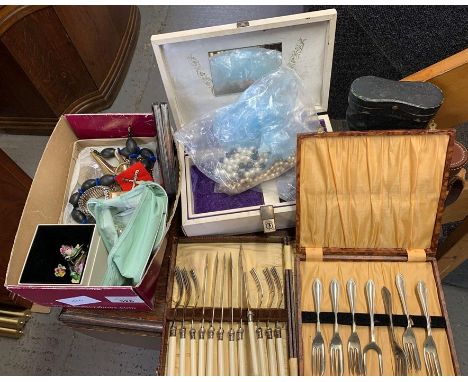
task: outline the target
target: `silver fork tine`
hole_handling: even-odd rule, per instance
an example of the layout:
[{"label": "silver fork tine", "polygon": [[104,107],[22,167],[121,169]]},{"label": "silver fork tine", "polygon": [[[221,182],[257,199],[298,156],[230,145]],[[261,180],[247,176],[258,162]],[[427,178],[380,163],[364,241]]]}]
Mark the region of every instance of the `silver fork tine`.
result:
[{"label": "silver fork tine", "polygon": [[429,354],[426,352],[424,352],[424,358],[426,366],[427,372],[427,373],[429,376],[433,375],[431,366],[429,358]]},{"label": "silver fork tine", "polygon": [[428,370],[428,374],[431,376],[434,376],[435,374],[433,364],[430,353],[425,352],[426,364]]},{"label": "silver fork tine", "polygon": [[354,317],[355,313],[356,289],[356,284],[354,280],[350,279],[347,283],[347,292],[350,309],[352,317],[352,332],[348,340],[348,365],[350,374],[358,376],[363,374],[362,353],[360,340],[356,330],[356,325]]},{"label": "silver fork tine", "polygon": [[338,300],[339,302],[339,285],[337,280],[333,279],[330,284],[330,292],[332,305],[332,309],[335,317],[334,326],[334,332],[330,344],[331,370],[333,375],[343,376],[343,365],[343,358],[342,341],[339,332],[338,320],[337,316],[339,307]]},{"label": "silver fork tine", "polygon": [[436,375],[438,376],[442,376],[441,368],[440,367],[440,363],[438,359],[435,355],[433,355],[434,359],[435,366],[436,370]]},{"label": "silver fork tine", "polygon": [[423,349],[425,360],[427,370],[429,375],[442,375],[442,372],[438,355],[436,345],[432,336],[429,311],[428,310],[427,294],[427,290],[424,282],[419,281],[417,285],[417,289],[421,306],[425,316],[427,324],[427,333],[426,338],[423,345]]},{"label": "silver fork tine", "polygon": [[322,292],[322,284],[318,278],[313,281],[312,289],[315,307],[317,314],[317,319],[316,334],[313,340],[312,345],[312,371],[314,375],[318,375],[323,376],[325,371],[325,347],[323,337],[321,333],[320,320],[320,303]]},{"label": "silver fork tine", "polygon": [[407,318],[407,327],[403,334],[403,344],[404,350],[407,356],[409,369],[421,370],[421,362],[417,345],[417,343],[412,326],[412,322],[408,311],[406,299],[406,291],[404,279],[403,275],[400,272],[396,277],[396,284],[401,303],[402,303],[403,311]]},{"label": "silver fork tine", "polygon": [[372,280],[368,280],[366,284],[366,292],[370,318],[370,335],[371,339],[369,343],[364,347],[363,352],[364,358],[363,356],[365,375],[367,375],[367,362],[366,355],[369,350],[374,350],[378,354],[379,368],[379,373],[382,377],[383,373],[383,369],[382,352],[379,346],[377,345],[375,337],[374,318],[374,309],[375,289],[375,285]]}]

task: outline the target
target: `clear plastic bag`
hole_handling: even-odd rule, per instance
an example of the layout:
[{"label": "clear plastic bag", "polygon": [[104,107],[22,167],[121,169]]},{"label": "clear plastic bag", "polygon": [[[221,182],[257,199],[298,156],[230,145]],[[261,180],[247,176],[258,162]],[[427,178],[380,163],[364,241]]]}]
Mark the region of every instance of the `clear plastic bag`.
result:
[{"label": "clear plastic bag", "polygon": [[276,182],[278,194],[280,199],[288,202],[296,200],[296,170],[297,169],[293,168],[278,177]]},{"label": "clear plastic bag", "polygon": [[216,95],[228,94],[240,92],[248,88],[251,84],[265,75],[276,70],[281,66],[282,58],[281,52],[275,50],[258,47],[229,50],[216,54],[210,58],[211,77],[213,85],[213,90]]},{"label": "clear plastic bag", "polygon": [[231,194],[237,194],[253,187],[267,180],[277,177],[295,165],[296,142],[298,133],[316,131],[319,126],[319,120],[312,104],[306,96],[300,78],[292,69],[285,67],[281,68],[261,78],[244,91],[235,103],[218,109],[184,126],[174,134],[174,138],[185,146],[186,151],[191,157],[196,166],[207,176],[219,184],[219,191]]}]

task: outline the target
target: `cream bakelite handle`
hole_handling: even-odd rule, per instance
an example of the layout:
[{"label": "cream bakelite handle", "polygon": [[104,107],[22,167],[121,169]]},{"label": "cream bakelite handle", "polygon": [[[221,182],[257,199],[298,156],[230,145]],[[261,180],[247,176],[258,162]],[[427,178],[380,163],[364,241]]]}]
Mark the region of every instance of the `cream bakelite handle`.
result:
[{"label": "cream bakelite handle", "polygon": [[244,332],[244,328],[240,327],[237,332],[236,336],[237,336],[238,358],[239,376],[245,376],[246,374],[246,364],[245,357],[244,342],[243,338]]},{"label": "cream bakelite handle", "polygon": [[167,375],[170,376],[174,376],[175,374],[175,370],[176,350],[176,335],[174,334],[169,336],[168,345],[168,356],[167,361],[168,365],[167,370]]},{"label": "cream bakelite handle", "polygon": [[179,374],[180,376],[184,376],[185,374],[185,349],[186,341],[185,336],[180,338],[180,342],[179,361]]},{"label": "cream bakelite handle", "polygon": [[[260,375],[263,376],[267,376],[268,374],[267,366],[265,358],[266,354],[266,348],[265,341],[264,337],[263,337],[260,332],[260,335],[257,339],[258,346],[258,350]],[[262,328],[256,329],[261,332]]]},{"label": "cream bakelite handle", "polygon": [[199,338],[198,343],[198,376],[204,376],[205,374],[205,365],[206,361],[205,354],[205,339],[203,338]]},{"label": "cream bakelite handle", "polygon": [[281,376],[286,376],[287,374],[285,364],[285,357],[282,340],[281,333],[281,328],[276,326],[275,331],[275,338],[276,352],[277,360],[278,374]]},{"label": "cream bakelite handle", "polygon": [[243,339],[237,341],[238,345],[238,356],[239,362],[238,360],[239,370],[239,376],[246,376],[246,363],[245,356],[244,341]]},{"label": "cream bakelite handle", "polygon": [[275,343],[273,338],[267,338],[268,361],[269,363],[269,375],[272,376],[277,376],[277,366],[276,361],[277,363],[275,348]]},{"label": "cream bakelite handle", "polygon": [[232,376],[236,376],[235,356],[235,344],[234,340],[229,339],[229,375]]},{"label": "cream bakelite handle", "polygon": [[223,341],[224,340],[220,339],[216,342],[218,342],[217,356],[218,362],[218,371],[217,375],[222,376],[224,376],[224,356]]},{"label": "cream bakelite handle", "polygon": [[192,376],[196,376],[197,374],[197,361],[196,344],[196,340],[195,338],[191,338],[190,341],[190,375]]},{"label": "cream bakelite handle", "polygon": [[253,321],[249,320],[248,323],[249,338],[250,346],[250,355],[252,362],[252,375],[257,376],[259,375],[259,370],[257,354],[256,343],[256,337],[255,332],[254,325]]},{"label": "cream bakelite handle", "polygon": [[207,346],[206,365],[206,376],[212,376],[213,374],[213,361],[214,353],[213,351],[214,339],[212,336],[211,339],[209,334],[208,333]]}]

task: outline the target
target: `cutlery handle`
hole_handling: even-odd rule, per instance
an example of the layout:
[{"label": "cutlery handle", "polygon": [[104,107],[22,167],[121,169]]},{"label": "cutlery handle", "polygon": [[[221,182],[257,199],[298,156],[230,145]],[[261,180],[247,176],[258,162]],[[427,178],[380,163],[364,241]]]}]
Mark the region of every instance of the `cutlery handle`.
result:
[{"label": "cutlery handle", "polygon": [[355,310],[356,290],[356,284],[353,278],[347,281],[347,293],[351,312],[352,318],[352,331],[356,333],[356,325],[354,317],[355,315]]},{"label": "cutlery handle", "polygon": [[185,327],[180,330],[180,337],[179,362],[179,375],[184,377],[185,373],[185,350],[186,340],[185,335],[186,331]]},{"label": "cutlery handle", "polygon": [[275,349],[275,340],[272,338],[267,338],[267,347],[268,355],[269,371],[269,375],[272,376],[276,376],[278,375],[277,370],[277,361]]},{"label": "cutlery handle", "polygon": [[408,323],[408,325],[411,325],[410,322],[409,312],[408,311],[406,299],[406,293],[405,282],[402,274],[398,274],[396,277],[396,284],[398,292],[402,305],[404,313],[407,317]]},{"label": "cutlery handle", "polygon": [[198,350],[198,376],[205,376],[206,357],[205,350],[206,352],[205,345],[205,333],[206,331],[204,327],[202,326],[199,331]]},{"label": "cutlery handle", "polygon": [[334,333],[338,332],[338,320],[337,316],[338,312],[339,289],[339,287],[338,280],[334,279],[333,279],[330,284],[330,291],[332,307],[335,319],[334,326]]},{"label": "cutlery handle", "polygon": [[225,375],[224,370],[224,352],[223,339],[221,338],[222,339],[218,339],[217,344],[218,342],[217,351],[218,367],[218,371],[217,375],[222,376],[224,376]]},{"label": "cutlery handle", "polygon": [[391,330],[393,335],[394,335],[394,331],[392,315],[392,309],[391,294],[388,288],[384,287],[382,289],[382,294],[385,310],[388,315],[389,315],[390,325]]},{"label": "cutlery handle", "polygon": [[170,376],[174,376],[175,374],[176,351],[176,332],[174,327],[172,327],[171,330],[168,342],[168,356],[167,361],[168,365],[167,370],[167,375]]},{"label": "cutlery handle", "polygon": [[285,356],[283,347],[283,343],[281,333],[281,326],[277,325],[274,332],[275,336],[275,340],[276,350],[277,360],[278,372],[279,376],[285,376],[287,375],[286,371],[285,362]]},{"label": "cutlery handle", "polygon": [[257,328],[257,335],[258,351],[259,361],[260,375],[263,376],[267,376],[268,374],[267,364],[265,359],[266,351],[266,347],[265,340],[262,334],[262,330],[261,328]]},{"label": "cutlery handle", "polygon": [[320,279],[316,278],[313,283],[313,293],[315,308],[317,316],[317,331],[320,332],[320,306],[322,291],[322,285]]},{"label": "cutlery handle", "polygon": [[426,318],[428,335],[431,335],[431,329],[430,318],[428,310],[427,291],[425,283],[423,281],[419,281],[417,284],[417,289],[422,309]]},{"label": "cutlery handle", "polygon": [[239,376],[245,376],[246,374],[246,363],[245,359],[244,342],[243,337],[241,338],[238,337],[237,343],[238,349],[238,358],[239,372]]},{"label": "cutlery handle", "polygon": [[213,360],[214,355],[213,348],[214,342],[214,338],[210,336],[210,328],[208,331],[207,345],[206,366],[206,376],[212,376],[213,374],[213,364],[214,358]]},{"label": "cutlery handle", "polygon": [[191,376],[196,376],[197,374],[197,362],[196,343],[195,334],[191,334],[190,343],[190,364]]},{"label": "cutlery handle", "polygon": [[368,280],[366,284],[366,293],[369,312],[370,318],[371,341],[375,342],[374,323],[374,311],[375,289],[375,285],[373,281],[374,280]]},{"label": "cutlery handle", "polygon": [[254,376],[258,376],[259,374],[258,358],[257,356],[256,341],[255,330],[253,320],[253,313],[250,311],[248,311],[248,329],[249,335],[250,351],[250,355],[252,363],[252,373]]},{"label": "cutlery handle", "polygon": [[232,376],[236,376],[235,355],[235,332],[233,328],[232,327],[229,331],[229,343],[228,341],[229,349],[229,375]]}]

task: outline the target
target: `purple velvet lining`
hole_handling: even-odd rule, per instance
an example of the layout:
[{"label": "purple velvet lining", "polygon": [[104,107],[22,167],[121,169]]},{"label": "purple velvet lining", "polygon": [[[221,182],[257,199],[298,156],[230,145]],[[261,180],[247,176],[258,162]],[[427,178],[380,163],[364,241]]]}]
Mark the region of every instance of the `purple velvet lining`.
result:
[{"label": "purple velvet lining", "polygon": [[216,193],[214,190],[216,183],[212,180],[204,175],[195,165],[190,168],[195,214],[227,210],[239,208],[255,206],[263,204],[263,197],[262,193],[251,190],[235,195],[229,195],[222,193]]}]

